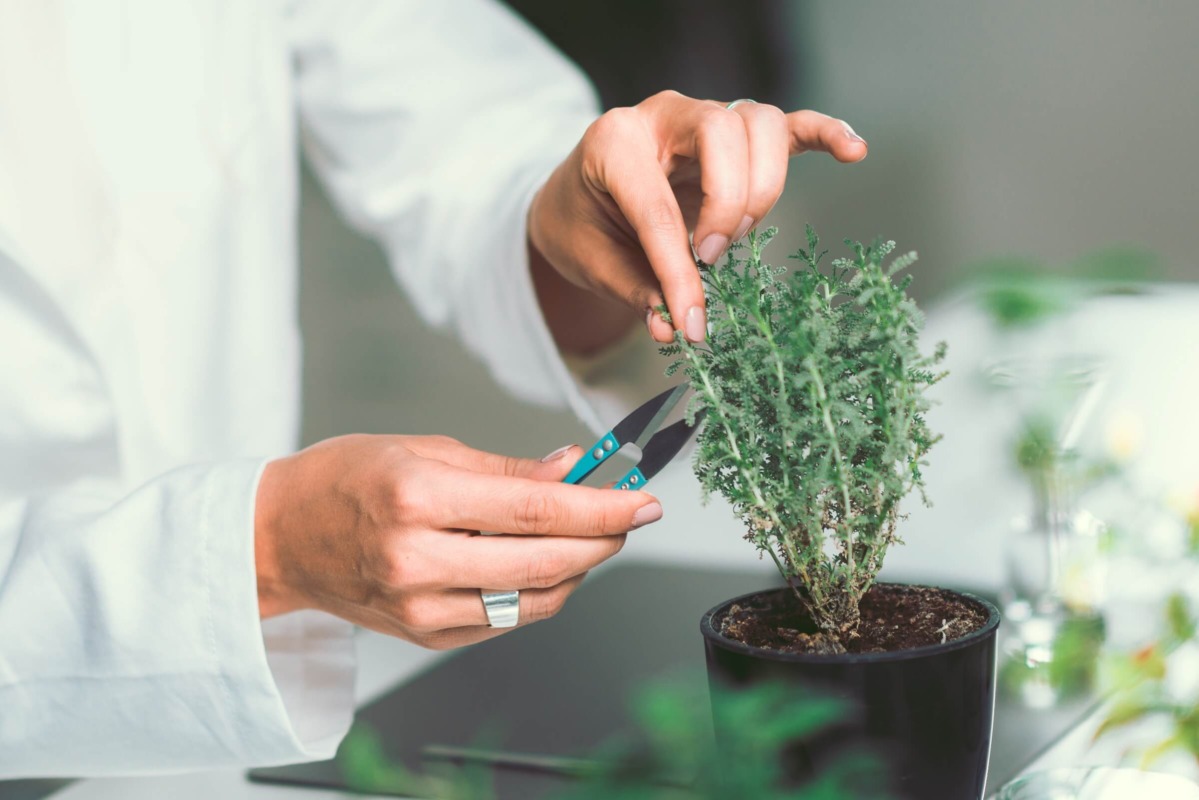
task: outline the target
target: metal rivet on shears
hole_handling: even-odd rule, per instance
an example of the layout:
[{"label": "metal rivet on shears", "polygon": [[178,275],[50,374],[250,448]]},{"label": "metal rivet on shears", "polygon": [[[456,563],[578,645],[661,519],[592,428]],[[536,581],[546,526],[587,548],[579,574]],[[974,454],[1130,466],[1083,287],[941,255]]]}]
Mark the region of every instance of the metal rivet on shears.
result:
[{"label": "metal rivet on shears", "polygon": [[611,439],[605,439],[603,443],[603,449],[607,451],[611,451],[614,445]]},{"label": "metal rivet on shears", "polygon": [[596,448],[593,453],[593,457],[597,459],[601,458],[604,454],[603,450],[599,448]]},{"label": "metal rivet on shears", "polygon": [[629,483],[634,485],[638,483],[638,476],[634,475],[629,479]]}]

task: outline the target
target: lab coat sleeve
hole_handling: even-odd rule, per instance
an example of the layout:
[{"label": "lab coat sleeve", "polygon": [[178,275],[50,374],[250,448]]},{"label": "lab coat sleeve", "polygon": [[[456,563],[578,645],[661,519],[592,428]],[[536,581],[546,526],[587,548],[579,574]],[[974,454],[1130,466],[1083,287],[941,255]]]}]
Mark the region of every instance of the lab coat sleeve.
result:
[{"label": "lab coat sleeve", "polygon": [[[283,618],[264,632],[275,652],[268,658],[257,608],[253,545],[254,501],[263,462],[255,459],[185,467],[165,474],[116,499],[107,487],[80,485],[36,496],[0,500],[0,778],[55,775],[136,774],[230,765],[273,764],[329,757],[346,729],[352,709],[353,665],[349,626],[309,611]],[[305,711],[297,715],[275,679],[304,688]]]},{"label": "lab coat sleeve", "polygon": [[290,35],[295,54],[296,91],[309,159],[350,223],[380,241],[398,279],[427,322],[453,329],[467,347],[486,362],[497,381],[520,399],[549,406],[569,406],[593,428],[609,413],[597,410],[613,395],[608,387],[595,396],[562,359],[546,328],[530,282],[525,218],[534,193],[579,140],[598,111],[593,93],[579,71],[515,16],[494,1],[462,0],[432,3],[421,0],[346,3],[312,0],[291,6]]}]

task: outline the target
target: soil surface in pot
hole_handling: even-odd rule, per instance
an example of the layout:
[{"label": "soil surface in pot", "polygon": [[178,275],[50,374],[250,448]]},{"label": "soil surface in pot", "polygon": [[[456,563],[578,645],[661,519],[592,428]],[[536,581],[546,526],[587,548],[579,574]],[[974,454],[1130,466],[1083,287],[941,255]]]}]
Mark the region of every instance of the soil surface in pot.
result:
[{"label": "soil surface in pot", "polygon": [[869,590],[860,603],[861,620],[855,637],[846,637],[840,646],[828,636],[819,632],[790,593],[774,593],[761,596],[752,604],[741,603],[732,605],[719,621],[719,631],[727,637],[751,646],[780,652],[818,654],[888,652],[944,643],[959,638],[983,627],[990,615],[985,608],[969,599],[938,588],[900,585],[876,585]]}]

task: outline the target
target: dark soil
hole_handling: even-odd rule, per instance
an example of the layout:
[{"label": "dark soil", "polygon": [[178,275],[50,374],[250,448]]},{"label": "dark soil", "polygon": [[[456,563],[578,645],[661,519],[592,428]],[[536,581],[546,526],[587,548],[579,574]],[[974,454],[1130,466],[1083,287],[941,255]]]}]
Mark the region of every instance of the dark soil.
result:
[{"label": "dark soil", "polygon": [[861,620],[855,636],[845,636],[840,643],[817,630],[790,592],[767,593],[754,598],[752,603],[734,604],[717,622],[716,628],[725,636],[751,646],[787,653],[821,654],[891,652],[952,641],[981,628],[990,614],[981,604],[938,588],[892,584],[876,584],[864,596],[860,605]]}]

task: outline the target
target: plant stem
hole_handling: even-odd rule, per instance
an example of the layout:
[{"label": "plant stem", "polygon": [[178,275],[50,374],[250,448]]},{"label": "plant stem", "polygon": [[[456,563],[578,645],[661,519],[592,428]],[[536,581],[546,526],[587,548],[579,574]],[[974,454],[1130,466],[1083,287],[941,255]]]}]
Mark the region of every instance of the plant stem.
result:
[{"label": "plant stem", "polygon": [[845,552],[849,576],[853,576],[856,570],[854,560],[852,527],[849,523],[851,518],[851,508],[848,482],[835,428],[828,405],[828,399],[824,383],[820,374],[810,359],[806,359],[806,364],[817,391],[817,397],[823,423],[830,440],[830,446],[835,463],[843,506],[840,522],[840,526],[844,528]]}]

